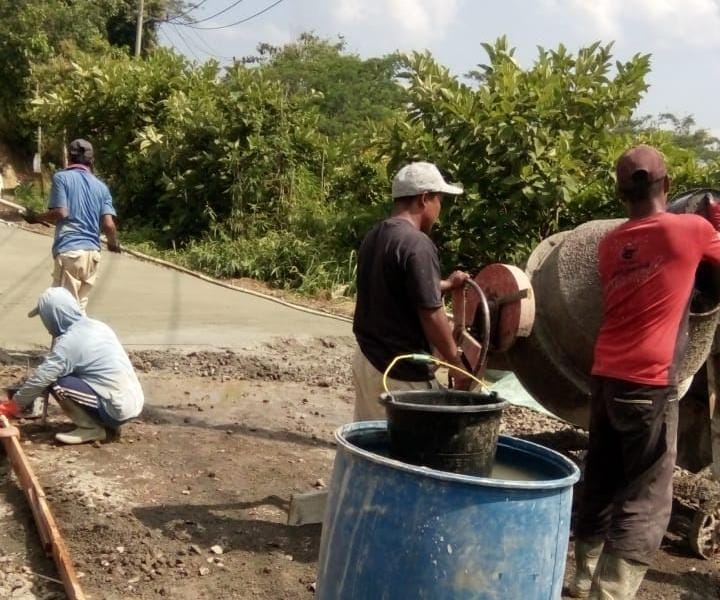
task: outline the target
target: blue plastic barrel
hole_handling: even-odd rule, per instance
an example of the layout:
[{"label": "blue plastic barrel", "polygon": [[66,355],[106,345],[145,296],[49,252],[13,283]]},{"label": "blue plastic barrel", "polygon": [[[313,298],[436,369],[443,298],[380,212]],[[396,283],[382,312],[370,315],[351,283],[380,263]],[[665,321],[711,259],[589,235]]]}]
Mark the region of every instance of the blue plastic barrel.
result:
[{"label": "blue plastic barrel", "polygon": [[412,600],[421,599],[554,600],[560,598],[567,551],[573,485],[579,478],[579,469],[564,456],[536,444],[500,435],[496,456],[499,462],[522,469],[531,480],[505,480],[462,475],[415,466],[389,458],[386,422],[374,421],[345,425],[335,432],[338,449],[333,470],[322,533],[316,597],[322,600]]}]

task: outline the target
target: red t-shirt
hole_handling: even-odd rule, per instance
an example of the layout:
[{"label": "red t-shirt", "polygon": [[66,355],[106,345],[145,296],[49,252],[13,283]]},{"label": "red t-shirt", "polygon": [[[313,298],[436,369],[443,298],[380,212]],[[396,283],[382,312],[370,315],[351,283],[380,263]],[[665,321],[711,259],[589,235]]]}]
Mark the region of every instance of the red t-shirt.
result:
[{"label": "red t-shirt", "polygon": [[696,268],[703,259],[720,264],[720,236],[706,220],[696,215],[661,213],[647,218],[628,221],[606,234],[599,244],[599,270],[603,291],[604,310],[602,324],[596,342],[592,374],[650,385],[667,385],[675,382],[675,367],[685,343],[687,317]]}]

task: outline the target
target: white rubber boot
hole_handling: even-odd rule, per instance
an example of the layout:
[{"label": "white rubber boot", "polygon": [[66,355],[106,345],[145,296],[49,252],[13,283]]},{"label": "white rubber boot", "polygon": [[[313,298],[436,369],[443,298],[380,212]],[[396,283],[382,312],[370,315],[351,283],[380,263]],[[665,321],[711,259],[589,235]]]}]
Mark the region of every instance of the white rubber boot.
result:
[{"label": "white rubber boot", "polygon": [[63,411],[78,427],[73,431],[66,433],[59,433],[54,436],[56,440],[62,443],[75,445],[95,441],[105,441],[107,437],[107,433],[105,427],[94,419],[83,409],[74,402],[57,398],[58,403]]},{"label": "white rubber boot", "polygon": [[633,600],[648,568],[645,564],[630,560],[624,559],[609,553],[603,552],[598,563],[593,580],[589,598],[593,600]]},{"label": "white rubber boot", "polygon": [[573,579],[569,586],[568,595],[574,598],[589,598],[593,577],[605,542],[585,542],[581,540],[576,540],[574,545],[575,561],[575,574]]}]

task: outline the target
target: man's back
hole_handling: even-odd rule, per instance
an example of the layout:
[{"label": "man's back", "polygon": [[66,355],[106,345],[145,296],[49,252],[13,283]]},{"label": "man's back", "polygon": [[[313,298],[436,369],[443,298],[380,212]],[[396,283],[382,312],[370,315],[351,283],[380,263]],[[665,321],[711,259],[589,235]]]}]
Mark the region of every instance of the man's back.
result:
[{"label": "man's back", "polygon": [[106,214],[115,215],[110,193],[106,185],[91,173],[89,169],[83,165],[74,165],[69,168],[58,172],[53,177],[52,189],[49,208],[67,208],[69,217],[58,220],[56,225],[53,255],[76,250],[100,250],[100,225],[101,217]]},{"label": "man's back", "polygon": [[101,321],[83,317],[71,326],[66,333],[57,338],[55,352],[64,357],[71,369],[71,373],[87,382],[98,395],[109,401],[108,411],[115,419],[122,420],[136,416],[142,408],[144,399],[142,390],[130,360],[113,330]]},{"label": "man's back", "polygon": [[720,239],[710,224],[699,216],[661,213],[642,219],[630,220],[607,234],[599,246],[599,269],[603,290],[604,311],[602,324],[596,344],[593,374],[649,385],[666,385],[674,381],[676,364],[684,349],[690,297],[696,268],[703,258],[720,264]]},{"label": "man's back", "polygon": [[[401,218],[390,218],[375,226],[367,235],[360,248],[358,259],[358,290],[353,330],[362,351],[375,368],[382,372],[395,356],[411,352],[430,352],[430,346],[425,338],[418,314],[418,308],[436,308],[442,305],[440,289],[440,271],[437,250],[429,237]],[[422,381],[431,378],[427,367],[405,362],[397,365],[392,376],[409,381]]]}]

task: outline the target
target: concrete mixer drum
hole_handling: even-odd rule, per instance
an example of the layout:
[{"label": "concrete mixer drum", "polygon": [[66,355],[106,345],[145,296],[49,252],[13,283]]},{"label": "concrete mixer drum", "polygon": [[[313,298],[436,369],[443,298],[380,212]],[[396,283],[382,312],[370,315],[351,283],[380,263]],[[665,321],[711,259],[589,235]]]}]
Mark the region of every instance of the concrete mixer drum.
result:
[{"label": "concrete mixer drum", "polygon": [[[602,316],[602,296],[597,268],[597,246],[605,233],[620,224],[623,220],[600,220],[586,223],[573,230],[552,236],[539,244],[528,261],[527,271],[535,297],[536,311],[534,327],[530,336],[520,339],[506,352],[510,366],[526,389],[547,409],[573,424],[587,428],[589,421],[589,406],[594,343]],[[719,313],[714,287],[709,285],[709,289],[697,288],[694,293],[689,324],[688,344],[679,369],[680,380],[689,382],[705,361],[713,344]]]}]

